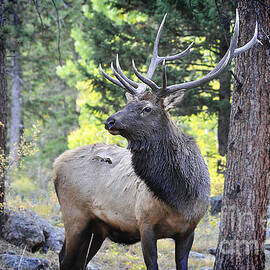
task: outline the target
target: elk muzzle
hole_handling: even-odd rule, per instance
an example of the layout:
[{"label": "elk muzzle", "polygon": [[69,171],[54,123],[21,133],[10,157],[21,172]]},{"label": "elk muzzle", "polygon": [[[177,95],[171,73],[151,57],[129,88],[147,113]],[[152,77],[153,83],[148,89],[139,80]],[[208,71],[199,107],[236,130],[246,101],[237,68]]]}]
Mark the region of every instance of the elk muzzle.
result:
[{"label": "elk muzzle", "polygon": [[116,119],[114,116],[114,115],[110,116],[105,122],[105,129],[109,131],[112,135],[120,135],[120,133],[118,129],[117,131],[116,124],[117,120]]}]

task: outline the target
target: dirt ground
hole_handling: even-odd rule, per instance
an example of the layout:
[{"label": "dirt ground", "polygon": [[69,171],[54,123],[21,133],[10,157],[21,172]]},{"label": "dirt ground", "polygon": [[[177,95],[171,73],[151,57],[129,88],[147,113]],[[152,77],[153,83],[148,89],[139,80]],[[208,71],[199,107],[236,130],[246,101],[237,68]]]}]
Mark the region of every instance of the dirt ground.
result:
[{"label": "dirt ground", "polygon": [[[103,244],[100,250],[91,262],[96,267],[101,270],[145,270],[145,267],[141,250],[140,243],[133,245],[127,246],[115,244],[108,240],[106,240]],[[195,238],[192,250],[206,256],[205,258],[197,258],[193,256],[190,256],[189,261],[189,270],[196,270],[207,269],[207,267],[212,268],[214,263],[214,256],[208,254],[209,248],[213,248],[216,246],[218,235],[218,227],[216,224],[216,220],[210,220],[206,217],[199,225],[195,234]],[[174,243],[171,239],[158,240],[158,259],[160,270],[171,270],[175,269],[174,254]],[[42,258],[49,261],[52,269],[57,270],[58,268],[58,254],[50,251],[46,254],[36,253],[34,254],[10,244],[0,239],[0,254],[9,253],[9,251],[13,251],[17,254],[32,257]],[[265,269],[270,270],[270,252],[266,254],[267,265]],[[2,269],[6,269],[3,266]],[[267,241],[269,244],[270,240]]]}]

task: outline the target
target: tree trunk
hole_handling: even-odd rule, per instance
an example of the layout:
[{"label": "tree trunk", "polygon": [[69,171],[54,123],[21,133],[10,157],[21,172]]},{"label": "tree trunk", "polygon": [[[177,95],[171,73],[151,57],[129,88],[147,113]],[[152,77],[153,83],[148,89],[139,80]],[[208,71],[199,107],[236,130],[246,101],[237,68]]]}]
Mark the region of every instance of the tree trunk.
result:
[{"label": "tree trunk", "polygon": [[[222,208],[219,240],[214,270],[246,269],[244,270],[264,269],[265,265],[264,245],[266,226],[266,216],[268,200],[270,169],[270,73],[269,43],[264,40],[264,46],[258,44],[248,51],[238,57],[236,61],[235,72],[239,82],[235,81],[232,104],[227,159],[227,168],[225,178],[223,206]],[[249,41],[254,31],[256,19],[254,10],[249,0],[240,0],[239,4],[240,22],[240,46]],[[270,0],[265,0],[264,3],[255,1],[257,14],[260,14],[259,21],[269,36],[269,27],[270,23],[269,10],[266,6],[270,6]],[[261,35],[265,35],[262,30]]]},{"label": "tree trunk", "polygon": [[11,99],[11,110],[10,133],[10,152],[9,156],[10,164],[16,166],[18,158],[18,154],[20,143],[20,137],[22,126],[22,112],[21,114],[22,98],[21,81],[22,79],[21,74],[20,59],[20,55],[18,47],[12,59],[12,76]]},{"label": "tree trunk", "polygon": [[225,156],[227,152],[228,137],[229,131],[230,115],[230,111],[231,105],[230,107],[231,86],[231,73],[227,72],[223,74],[223,75],[220,79],[219,100],[223,102],[219,110],[218,115],[218,146],[219,154],[223,156]]},{"label": "tree trunk", "polygon": [[7,135],[7,128],[8,106],[7,108],[8,101],[8,97],[6,65],[6,51],[5,34],[3,34],[3,29],[4,25],[3,18],[3,4],[0,0],[0,230],[3,223],[4,211],[5,187],[5,163],[6,165],[5,158],[6,151]]},{"label": "tree trunk", "polygon": [[[219,151],[220,155],[224,156],[225,155],[227,151],[228,137],[229,130],[230,114],[230,108],[231,86],[231,73],[229,72],[225,72],[220,78],[219,100],[223,102],[219,109],[218,116],[218,143]],[[222,37],[220,41],[220,59],[224,56],[230,46],[227,43],[226,39],[223,34]],[[225,30],[228,34],[229,33],[230,27],[229,23],[225,26]]]}]

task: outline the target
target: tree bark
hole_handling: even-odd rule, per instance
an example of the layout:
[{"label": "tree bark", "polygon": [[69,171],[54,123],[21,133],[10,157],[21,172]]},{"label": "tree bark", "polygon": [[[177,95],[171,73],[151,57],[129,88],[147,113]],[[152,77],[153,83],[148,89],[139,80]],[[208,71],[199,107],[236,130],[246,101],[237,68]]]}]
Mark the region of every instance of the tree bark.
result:
[{"label": "tree bark", "polygon": [[223,74],[223,75],[220,79],[219,100],[223,102],[219,110],[218,115],[218,146],[219,154],[223,156],[225,156],[227,152],[228,138],[229,131],[230,115],[230,107],[231,85],[231,73],[227,72]]},{"label": "tree bark", "polygon": [[[219,79],[220,83],[219,96],[219,100],[223,102],[222,103],[219,109],[218,116],[218,148],[220,155],[224,156],[227,152],[228,136],[229,131],[230,115],[230,109],[231,87],[231,73],[229,72],[225,72]],[[222,37],[220,41],[220,59],[225,55],[229,47],[229,46],[224,35],[222,35]],[[225,30],[228,34],[229,32],[230,26],[229,24],[225,26]]]},{"label": "tree bark", "polygon": [[[264,46],[258,44],[237,58],[235,69],[237,80],[234,84],[229,136],[227,160],[223,200],[218,247],[214,269],[219,270],[242,269],[249,270],[265,268],[264,246],[266,226],[266,216],[268,200],[270,168],[270,73],[269,40],[263,40]],[[269,29],[270,21],[269,11],[270,0],[265,0],[264,2],[254,1],[255,5],[261,5],[256,7],[256,13],[248,0],[240,0],[239,5],[240,21],[240,46],[249,41],[255,28],[256,14],[260,14],[259,21],[264,30],[259,32],[262,38]]]},{"label": "tree bark", "polygon": [[10,164],[13,164],[13,166],[16,166],[18,158],[18,153],[20,145],[20,137],[22,126],[22,112],[21,108],[22,104],[22,95],[21,82],[22,78],[21,76],[20,55],[19,48],[16,48],[15,54],[12,58],[12,76],[11,99],[11,110],[10,133],[10,152],[9,156]]},{"label": "tree bark", "polygon": [[3,32],[4,23],[3,20],[3,4],[0,0],[0,230],[3,223],[4,211],[5,187],[5,160],[7,137],[7,128],[8,106],[8,94],[7,84],[6,61],[6,50],[5,35]]}]

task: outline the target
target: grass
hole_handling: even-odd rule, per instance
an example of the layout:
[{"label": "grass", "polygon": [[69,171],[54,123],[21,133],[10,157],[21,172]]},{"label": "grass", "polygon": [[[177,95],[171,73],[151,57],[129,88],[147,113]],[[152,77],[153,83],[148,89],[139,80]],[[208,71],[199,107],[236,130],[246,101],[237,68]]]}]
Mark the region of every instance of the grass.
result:
[{"label": "grass", "polygon": [[[108,240],[106,240],[103,244],[100,250],[94,258],[93,257],[92,263],[100,269],[103,270],[145,270],[146,268],[144,264],[140,243],[128,246],[115,244]],[[208,217],[205,217],[196,230],[195,238],[192,250],[200,253],[207,254],[206,259],[198,259],[190,256],[189,261],[189,270],[199,270],[203,267],[213,267],[214,261],[214,256],[208,255],[208,249],[216,246],[218,235],[218,227],[210,223]],[[175,269],[174,254],[174,243],[171,239],[158,240],[158,262],[161,270],[171,270]],[[11,250],[15,251],[19,255],[23,255],[33,257],[43,258],[49,261],[52,268],[56,270],[58,269],[58,254],[50,251],[46,254],[37,253],[33,254],[25,250],[12,245],[0,239],[0,253],[5,253]],[[266,257],[267,264],[265,269],[270,270],[270,260],[269,253]],[[1,264],[2,269],[5,269]]]},{"label": "grass", "polygon": [[[146,268],[143,259],[140,243],[128,246],[115,244],[106,239],[97,255],[93,258],[92,263],[102,270],[145,270]],[[216,248],[218,237],[218,225],[219,219],[208,215],[206,215],[197,227],[195,234],[195,238],[192,250],[206,255],[206,259],[199,259],[190,255],[189,262],[189,270],[195,270],[208,267],[213,267],[214,261],[214,257],[208,253],[209,248]],[[55,203],[44,203],[44,201],[38,202],[36,206],[33,202],[30,208],[30,202],[17,199],[10,204],[14,207],[21,208],[28,208],[35,210],[41,216],[50,220],[54,224],[62,224],[61,222],[59,208],[54,206],[57,205],[55,195],[49,200]],[[168,239],[158,240],[158,261],[160,270],[171,270],[175,269],[174,252],[174,241]],[[37,253],[33,254],[10,244],[0,239],[0,254],[11,250],[15,251],[17,255],[23,255],[32,257],[43,258],[49,261],[53,269],[58,269],[58,254],[50,251],[46,254]],[[269,253],[266,257],[267,264],[266,269],[270,270],[270,258]],[[270,239],[266,242],[270,243]],[[0,263],[0,267],[4,268]]]},{"label": "grass", "polygon": [[[127,270],[146,270],[144,263],[140,243],[130,246],[118,245],[109,241],[104,242],[103,246],[93,260],[93,264],[100,265],[102,270],[116,269]],[[190,270],[201,269],[201,267],[213,267],[214,257],[208,254],[208,249],[216,246],[218,233],[217,225],[214,228],[206,217],[199,225],[196,231],[194,243],[192,250],[198,252],[206,254],[206,259],[199,259],[191,257],[189,260]],[[174,241],[168,239],[158,240],[158,258],[159,268],[162,270],[175,269],[174,252]]]},{"label": "grass", "polygon": [[[94,258],[93,257],[92,263],[102,270],[145,270],[146,268],[143,259],[140,243],[128,246],[126,245],[119,245],[114,243],[107,239],[103,244],[100,250]],[[206,217],[199,225],[196,232],[194,244],[192,250],[203,253],[207,253],[209,247],[215,247],[217,239],[217,227],[212,226]],[[174,241],[168,239],[158,240],[158,262],[161,270],[175,269],[174,254]],[[56,270],[58,267],[58,254],[50,251],[46,254],[36,253],[34,254],[8,243],[4,240],[0,240],[0,254],[5,253],[11,250],[16,252],[16,254],[21,255],[46,259],[50,262],[51,267]],[[190,258],[189,262],[191,270],[199,269],[206,266],[212,267],[214,261],[214,257],[210,255],[205,260],[203,259]],[[1,264],[0,265],[4,270],[5,268]]]}]

